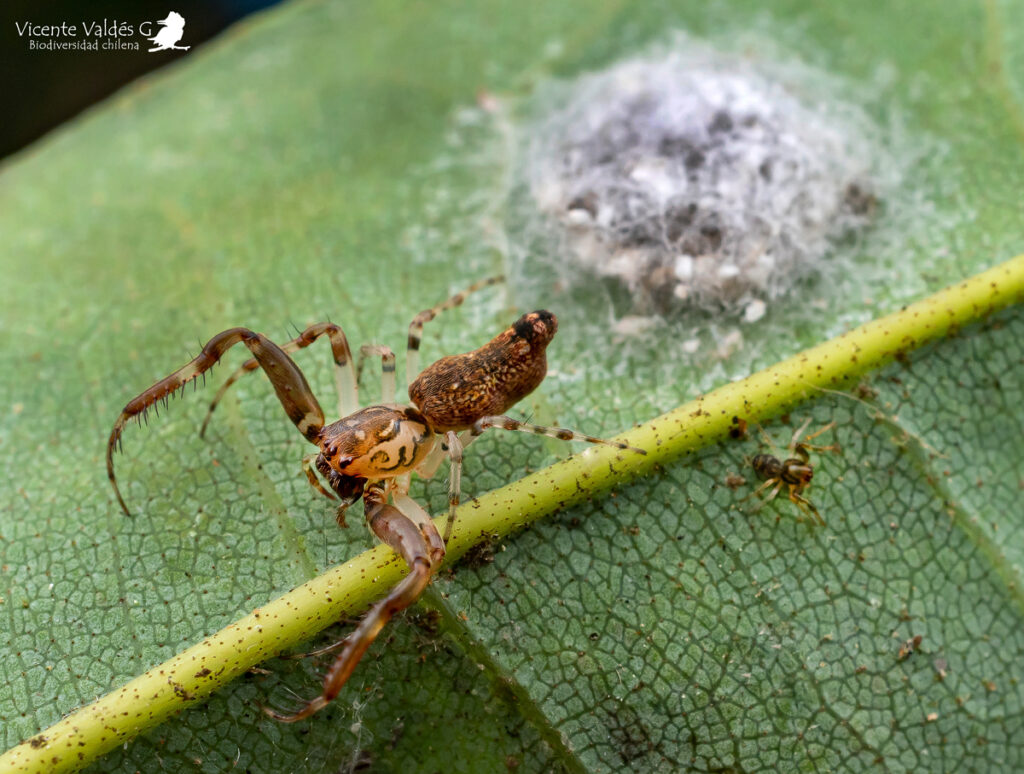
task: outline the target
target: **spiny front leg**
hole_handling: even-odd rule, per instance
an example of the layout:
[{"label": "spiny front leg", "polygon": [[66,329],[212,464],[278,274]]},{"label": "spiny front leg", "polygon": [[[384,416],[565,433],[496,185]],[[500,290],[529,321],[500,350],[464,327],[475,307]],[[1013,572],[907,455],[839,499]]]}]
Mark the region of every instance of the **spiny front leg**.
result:
[{"label": "spiny front leg", "polygon": [[171,395],[213,367],[229,348],[241,341],[251,352],[272,383],[279,400],[292,421],[308,440],[316,439],[324,425],[324,415],[301,371],[283,350],[264,336],[244,328],[233,328],[216,335],[205,344],[200,354],[186,365],[158,382],[129,402],[116,420],[108,441],[106,460],[108,476],[120,506],[126,515],[131,515],[117,485],[113,462],[113,452],[119,445],[124,427],[130,419],[137,418],[140,424],[148,409],[159,401],[166,402]]},{"label": "spiny front leg", "polygon": [[271,717],[282,722],[296,722],[308,717],[324,707],[339,694],[360,660],[382,629],[393,616],[416,601],[428,584],[434,571],[444,556],[444,549],[437,535],[428,536],[411,520],[394,507],[385,503],[386,494],[383,484],[375,483],[367,487],[364,497],[367,518],[374,533],[404,559],[410,568],[410,573],[383,599],[372,606],[355,630],[346,640],[342,650],[325,675],[322,693],[293,714],[283,714],[265,707],[264,711]]},{"label": "spiny front leg", "polygon": [[[291,353],[307,347],[325,334],[329,336],[335,367],[336,386],[339,400],[339,416],[345,416],[358,410],[357,382],[353,371],[352,354],[348,341],[342,329],[333,323],[323,322],[309,326],[297,337],[280,347],[284,352]],[[209,422],[219,403],[232,385],[245,374],[256,370],[260,365],[255,358],[244,362],[222,385],[212,400],[200,430],[200,437],[204,436]]]}]

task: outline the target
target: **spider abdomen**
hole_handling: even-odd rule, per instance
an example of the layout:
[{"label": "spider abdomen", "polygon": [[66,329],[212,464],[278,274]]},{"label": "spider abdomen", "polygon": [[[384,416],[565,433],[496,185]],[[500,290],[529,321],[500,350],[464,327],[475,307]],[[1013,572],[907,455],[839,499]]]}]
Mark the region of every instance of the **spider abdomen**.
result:
[{"label": "spider abdomen", "polygon": [[483,417],[502,414],[533,391],[544,379],[547,369],[545,349],[557,330],[557,320],[552,313],[541,310],[527,314],[484,346],[470,353],[445,357],[426,368],[409,387],[409,397],[423,414],[431,427],[438,432],[466,430]]},{"label": "spider abdomen", "polygon": [[766,454],[757,454],[751,460],[751,465],[759,476],[763,479],[776,478],[781,477],[783,466],[781,462],[775,456]]}]

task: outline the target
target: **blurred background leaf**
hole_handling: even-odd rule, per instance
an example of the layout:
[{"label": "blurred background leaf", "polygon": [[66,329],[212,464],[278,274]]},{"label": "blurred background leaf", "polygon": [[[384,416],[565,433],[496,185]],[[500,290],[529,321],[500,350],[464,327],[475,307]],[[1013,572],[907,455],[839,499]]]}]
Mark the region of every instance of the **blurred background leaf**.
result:
[{"label": "blurred background leaf", "polygon": [[[428,330],[424,360],[478,346],[526,308],[551,307],[563,322],[550,354],[553,374],[522,412],[594,433],[609,434],[1021,251],[1022,20],[999,2],[841,6],[714,4],[301,4],[282,6],[242,25],[163,74],[148,78],[6,164],[0,177],[0,232],[4,233],[0,441],[6,498],[0,517],[0,744],[8,747],[371,541],[361,526],[338,531],[329,508],[311,496],[297,463],[307,450],[260,377],[241,383],[203,443],[195,435],[212,390],[176,403],[145,431],[129,428],[118,473],[137,518],[123,519],[106,483],[101,456],[111,424],[126,400],[179,365],[214,332],[241,323],[284,341],[295,327],[331,316],[352,339],[401,346],[411,315],[477,278],[504,270],[524,280],[480,296]],[[819,455],[812,497],[829,526],[811,531],[786,501],[752,514],[724,481],[730,472],[754,479],[743,458],[757,452],[756,439],[728,444],[535,527],[436,582],[424,607],[390,627],[334,705],[302,724],[283,726],[262,717],[256,703],[315,694],[317,664],[277,661],[100,762],[96,771],[370,770],[699,770],[1020,768],[1022,630],[1020,496],[1024,455],[1021,372],[1024,319],[1012,310],[884,371],[866,394],[875,410],[844,396],[826,395],[792,421],[835,422],[842,453]],[[941,151],[917,164],[852,260],[879,281],[859,294],[825,282],[804,285],[743,334],[741,347],[723,359],[705,351],[706,367],[668,355],[680,330],[669,326],[644,345],[608,344],[608,304],[597,287],[568,293],[543,280],[542,260],[508,267],[489,229],[517,223],[505,215],[505,182],[516,159],[495,149],[493,128],[459,120],[479,92],[525,98],[550,77],[571,77],[641,51],[675,28],[766,61],[779,51],[841,79],[871,118]],[[471,448],[463,487],[469,494],[484,492],[566,453],[558,444],[515,436],[485,438]],[[312,350],[299,360],[325,407],[334,405],[327,353]],[[418,492],[436,511],[444,506],[443,480]],[[921,634],[919,651],[900,659],[900,646]],[[783,445],[793,427],[770,425],[767,430]]]}]

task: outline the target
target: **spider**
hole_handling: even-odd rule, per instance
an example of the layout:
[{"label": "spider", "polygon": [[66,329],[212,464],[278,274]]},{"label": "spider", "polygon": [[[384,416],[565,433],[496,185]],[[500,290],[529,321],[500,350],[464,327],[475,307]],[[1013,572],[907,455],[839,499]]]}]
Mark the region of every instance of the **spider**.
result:
[{"label": "spider", "polygon": [[[131,516],[115,479],[113,459],[127,421],[141,418],[149,408],[210,370],[231,347],[241,341],[254,356],[234,372],[215,395],[200,432],[204,433],[216,406],[233,383],[246,373],[261,368],[269,379],[288,417],[318,451],[302,459],[302,468],[313,489],[338,502],[337,522],[344,527],[345,510],[362,497],[368,528],[407,562],[411,572],[367,612],[350,637],[317,653],[343,648],[325,675],[322,693],[289,715],[264,707],[265,713],[282,722],[295,722],[310,716],[335,698],[385,623],[420,597],[444,557],[460,500],[463,449],[486,430],[496,428],[606,445],[645,454],[643,450],[562,428],[533,425],[504,416],[504,412],[533,391],[546,376],[546,348],[557,331],[556,315],[544,310],[529,312],[476,351],[442,358],[419,373],[419,348],[424,326],[441,312],[459,306],[469,294],[504,280],[493,276],[416,315],[409,326],[406,361],[410,404],[385,403],[358,409],[357,393],[358,375],[367,357],[382,359],[382,401],[396,393],[395,354],[385,346],[362,346],[355,371],[351,348],[341,328],[333,323],[314,323],[282,347],[246,328],[232,328],[212,337],[193,360],[129,401],[114,424],[107,446],[107,472],[121,509]],[[323,335],[329,338],[334,359],[341,420],[326,425],[323,411],[289,353],[308,347]],[[448,512],[443,539],[427,512],[408,495],[412,472],[429,479],[447,455],[450,461]],[[331,491],[322,485],[318,471]]]},{"label": "spider", "polygon": [[[800,441],[801,437],[811,422],[809,417],[795,432],[787,449],[795,455],[781,461],[775,456],[768,454],[758,454],[751,459],[750,463],[760,478],[765,479],[763,484],[746,497],[759,495],[764,489],[774,486],[770,494],[760,501],[754,512],[758,510],[766,503],[774,499],[784,485],[789,489],[789,499],[804,512],[811,515],[822,526],[826,523],[816,507],[801,494],[811,483],[813,476],[813,467],[810,461],[809,450],[822,451],[840,451],[840,445],[820,446],[807,443],[834,427],[836,423],[832,422]],[[769,446],[775,446],[762,429],[761,433]]]}]

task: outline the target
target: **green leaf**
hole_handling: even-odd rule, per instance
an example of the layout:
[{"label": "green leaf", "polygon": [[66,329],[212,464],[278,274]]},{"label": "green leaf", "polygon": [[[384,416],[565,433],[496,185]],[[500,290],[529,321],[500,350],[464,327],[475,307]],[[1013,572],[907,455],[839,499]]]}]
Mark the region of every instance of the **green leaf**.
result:
[{"label": "green leaf", "polygon": [[[606,436],[899,305],[908,293],[924,293],[1020,251],[1021,85],[1019,22],[997,5],[944,4],[922,18],[919,6],[780,8],[760,18],[742,5],[627,8],[589,3],[555,8],[292,4],[265,15],[163,75],[143,82],[8,165],[0,177],[0,230],[6,236],[1,437],[8,505],[0,513],[2,661],[0,744],[13,745],[372,542],[361,528],[334,528],[330,509],[311,497],[297,464],[307,450],[258,376],[239,385],[205,443],[194,436],[212,391],[177,402],[145,431],[129,427],[118,475],[139,516],[125,521],[112,501],[101,463],[109,427],[126,400],[186,360],[190,343],[242,323],[283,340],[290,328],[330,316],[355,340],[401,345],[410,316],[470,281],[507,267],[483,243],[505,196],[500,180],[513,162],[482,139],[452,146],[447,135],[477,91],[526,95],[553,74],[566,77],[631,56],[677,27],[720,44],[752,32],[754,56],[789,55],[855,84],[885,72],[886,92],[861,106],[881,123],[894,110],[908,135],[946,148],[882,203],[895,205],[914,194],[932,211],[890,206],[860,262],[900,268],[903,281],[871,290],[874,303],[825,285],[804,286],[745,334],[742,350],[702,371],[666,355],[673,343],[607,349],[606,311],[597,291],[560,296],[528,283],[478,297],[428,330],[425,358],[476,347],[513,318],[512,308],[552,307],[563,322],[550,356],[555,371],[526,412]],[[1021,633],[1019,506],[1022,464],[1021,315],[1013,309],[880,373],[871,407],[830,393],[793,416],[819,427],[832,420],[843,452],[816,454],[812,498],[829,525],[810,530],[782,497],[756,512],[723,484],[728,472],[754,479],[743,458],[757,452],[756,439],[719,445],[496,545],[494,563],[460,568],[435,583],[427,604],[441,613],[441,633],[427,616],[410,616],[390,628],[333,707],[294,727],[264,719],[257,704],[318,691],[313,663],[275,661],[100,762],[100,770],[332,770],[361,761],[379,769],[534,770],[872,768],[880,758],[889,769],[1019,768]],[[558,445],[515,436],[484,438],[471,448],[464,480],[467,494],[487,492],[565,453]],[[333,403],[327,353],[313,350],[300,359],[325,407]],[[444,484],[436,480],[418,494],[441,512]],[[920,633],[919,651],[900,660],[900,645]],[[769,423],[777,443],[793,430]]]}]

